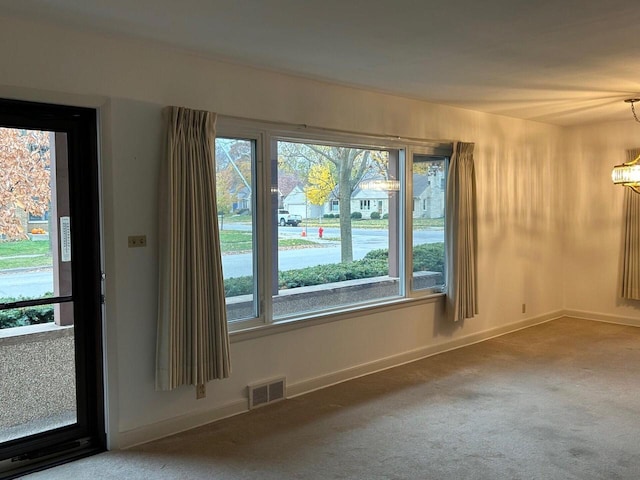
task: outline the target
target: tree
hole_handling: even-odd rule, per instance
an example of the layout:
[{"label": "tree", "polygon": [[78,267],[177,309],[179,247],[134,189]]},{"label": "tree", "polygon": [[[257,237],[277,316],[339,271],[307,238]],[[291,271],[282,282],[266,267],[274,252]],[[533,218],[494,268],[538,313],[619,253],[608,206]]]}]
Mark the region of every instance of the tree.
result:
[{"label": "tree", "polygon": [[381,168],[385,168],[388,163],[388,154],[383,151],[367,150],[349,147],[340,146],[307,144],[288,142],[279,142],[279,166],[288,171],[305,172],[307,177],[307,186],[311,184],[311,173],[315,166],[330,172],[334,182],[337,186],[337,193],[339,204],[341,240],[341,261],[344,263],[353,261],[353,255],[351,215],[351,196],[358,185],[368,172],[378,175]]},{"label": "tree", "polygon": [[231,196],[232,184],[233,183],[232,179],[233,173],[231,169],[226,168],[216,173],[216,194],[217,210],[219,214],[228,214],[232,213],[233,200]]},{"label": "tree", "polygon": [[252,145],[250,141],[234,139],[218,138],[216,142],[216,189],[218,209],[219,213],[232,213],[237,206],[241,191],[250,201],[251,193],[251,179],[252,167],[251,163],[252,151]]},{"label": "tree", "polygon": [[40,131],[5,128],[0,128],[0,236],[6,239],[15,240],[26,237],[23,224],[20,219],[21,214],[29,214],[41,216],[48,210],[51,196],[50,176],[50,156],[49,133]]},{"label": "tree", "polygon": [[336,185],[334,176],[329,165],[325,164],[316,164],[310,167],[308,178],[308,183],[304,190],[309,202],[315,205],[322,205],[326,203],[335,189]]}]

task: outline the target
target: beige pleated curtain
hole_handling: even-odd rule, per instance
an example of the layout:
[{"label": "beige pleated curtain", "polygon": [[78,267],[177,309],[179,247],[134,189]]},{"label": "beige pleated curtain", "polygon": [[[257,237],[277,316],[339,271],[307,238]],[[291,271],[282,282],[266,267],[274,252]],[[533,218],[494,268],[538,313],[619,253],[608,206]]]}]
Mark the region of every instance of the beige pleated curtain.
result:
[{"label": "beige pleated curtain", "polygon": [[[640,300],[640,194],[635,192],[630,188],[625,188],[624,198],[623,243],[621,274],[621,297],[625,299]],[[627,150],[627,161],[633,161],[640,153],[640,149]]]},{"label": "beige pleated curtain", "polygon": [[228,335],[217,218],[214,157],[216,114],[177,107],[167,107],[164,112],[166,132],[166,151],[160,177],[159,298],[156,363],[156,389],[170,390],[182,385],[199,385],[214,379],[228,377],[230,373],[229,339]]},{"label": "beige pleated curtain", "polygon": [[454,146],[454,151],[449,164],[447,183],[446,226],[447,284],[447,312],[450,319],[457,321],[473,317],[478,313],[477,274],[477,216],[475,171],[473,154],[474,144],[470,143],[457,142]]}]

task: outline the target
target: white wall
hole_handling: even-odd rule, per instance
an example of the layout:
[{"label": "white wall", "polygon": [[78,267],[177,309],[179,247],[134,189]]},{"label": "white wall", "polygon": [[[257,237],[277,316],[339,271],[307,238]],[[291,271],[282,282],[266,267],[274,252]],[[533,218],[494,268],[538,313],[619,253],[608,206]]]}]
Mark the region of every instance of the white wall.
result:
[{"label": "white wall", "polygon": [[[366,371],[429,353],[435,346],[477,337],[527,319],[543,318],[562,309],[562,218],[560,211],[561,128],[448,107],[218,62],[145,43],[97,36],[13,19],[0,19],[0,42],[13,48],[3,49],[0,76],[0,95],[101,107],[105,267],[107,275],[107,360],[110,445],[124,446],[246,408],[245,387],[248,383],[285,374],[294,394]],[[475,142],[478,185],[480,316],[453,327],[443,320],[440,303],[423,303],[247,340],[235,338],[232,347],[233,374],[231,379],[209,383],[207,398],[196,401],[193,389],[182,388],[172,392],[154,391],[155,330],[157,281],[157,182],[161,140],[160,110],[168,103],[210,110],[224,114],[379,134]],[[147,234],[147,249],[127,249],[126,237],[133,234]],[[521,314],[521,303],[527,303],[527,314]]]},{"label": "white wall", "polygon": [[[613,166],[627,161],[626,150],[640,147],[640,125],[635,122],[629,110],[629,119],[625,121],[604,123],[572,128],[566,132],[566,187],[564,206],[566,227],[565,242],[565,268],[564,277],[565,305],[567,309],[583,313],[588,317],[619,321],[626,319],[637,322],[640,318],[640,301],[624,301],[619,298],[619,278],[623,227],[623,187],[612,185],[611,172]],[[629,108],[621,102],[619,108]]]}]

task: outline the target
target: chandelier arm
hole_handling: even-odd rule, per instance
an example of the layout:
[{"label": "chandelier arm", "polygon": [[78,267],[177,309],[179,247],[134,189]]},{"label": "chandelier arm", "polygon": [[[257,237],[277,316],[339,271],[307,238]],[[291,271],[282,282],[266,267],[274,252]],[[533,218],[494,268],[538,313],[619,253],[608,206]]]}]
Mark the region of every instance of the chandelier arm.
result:
[{"label": "chandelier arm", "polygon": [[634,118],[636,121],[636,122],[640,123],[640,120],[637,115],[635,109],[634,103],[631,103],[631,107]]},{"label": "chandelier arm", "polygon": [[628,103],[632,106],[631,107],[632,113],[634,118],[636,122],[640,123],[640,120],[637,115],[635,109],[635,102],[640,101],[640,99],[634,98],[632,99],[628,99],[624,101]]}]

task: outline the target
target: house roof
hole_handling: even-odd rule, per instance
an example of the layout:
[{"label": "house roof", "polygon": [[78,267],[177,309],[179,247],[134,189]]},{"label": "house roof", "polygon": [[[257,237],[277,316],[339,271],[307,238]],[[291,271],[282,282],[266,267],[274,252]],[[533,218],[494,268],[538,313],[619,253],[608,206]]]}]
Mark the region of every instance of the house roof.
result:
[{"label": "house roof", "polygon": [[300,188],[300,183],[299,179],[295,175],[288,173],[282,172],[278,172],[278,189],[280,194],[284,197],[288,196],[295,188]]},{"label": "house roof", "polygon": [[303,189],[298,186],[296,186],[289,194],[284,197],[284,203],[291,205],[291,204],[298,205],[304,205],[306,202],[306,197]]},{"label": "house roof", "polygon": [[421,196],[423,192],[424,192],[428,185],[429,179],[427,176],[415,174],[413,176],[413,198]]},{"label": "house roof", "polygon": [[495,0],[432,0],[426,1],[390,0],[301,2],[297,0],[245,0],[241,2],[153,0],[129,2],[88,2],[84,0],[0,0],[4,15],[15,15],[113,35],[141,38],[218,59],[480,111],[564,125],[629,118],[628,108],[621,100],[640,94],[636,39],[640,10],[637,0],[565,0],[561,1]]}]

